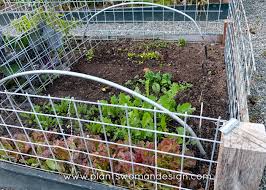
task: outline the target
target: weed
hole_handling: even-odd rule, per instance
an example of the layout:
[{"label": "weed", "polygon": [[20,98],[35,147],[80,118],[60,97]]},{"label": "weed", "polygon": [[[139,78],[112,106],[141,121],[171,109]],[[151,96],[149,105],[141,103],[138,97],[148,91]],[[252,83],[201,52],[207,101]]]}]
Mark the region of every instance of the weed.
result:
[{"label": "weed", "polygon": [[16,20],[12,21],[12,26],[14,26],[18,32],[27,32],[32,29],[38,27],[38,25],[42,22],[44,22],[49,26],[55,30],[56,30],[60,29],[64,34],[68,34],[71,28],[69,26],[73,27],[77,26],[77,22],[75,21],[67,21],[63,19],[62,18],[63,15],[52,11],[44,11],[43,9],[39,8],[31,15],[25,15]]},{"label": "weed", "polygon": [[130,53],[129,51],[128,55],[128,59],[133,60],[139,61],[138,62],[139,64],[143,64],[145,61],[155,59],[155,60],[159,60],[160,58],[160,54],[157,52],[149,52],[145,53],[147,52],[139,53]]},{"label": "weed", "polygon": [[147,43],[143,43],[143,46],[146,50],[147,51],[158,48],[167,48],[169,44],[168,42],[161,40],[155,40]]},{"label": "weed", "polygon": [[91,62],[90,61],[94,58],[94,51],[95,50],[91,49],[87,51],[86,56],[87,61]]},{"label": "weed", "polygon": [[187,42],[184,38],[180,38],[178,41],[178,46],[181,47],[185,47],[187,43]]}]

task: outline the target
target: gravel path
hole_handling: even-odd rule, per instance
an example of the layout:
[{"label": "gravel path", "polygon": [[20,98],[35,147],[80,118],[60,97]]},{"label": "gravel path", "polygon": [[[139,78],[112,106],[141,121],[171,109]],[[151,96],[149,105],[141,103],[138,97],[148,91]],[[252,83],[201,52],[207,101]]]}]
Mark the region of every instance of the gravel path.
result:
[{"label": "gravel path", "polygon": [[[88,26],[86,25],[78,25],[80,26],[70,30],[70,35],[77,37],[83,37],[85,31],[86,31],[85,35],[89,36],[93,39],[106,39],[123,37],[130,38],[147,38],[152,37],[154,38],[163,36],[166,40],[168,38],[170,39],[178,35],[184,35],[199,34],[199,32],[193,23],[188,21],[184,22],[166,22],[156,21],[158,22],[146,23],[133,23],[135,24],[130,23],[122,24],[124,23],[93,24]],[[202,30],[203,35],[204,33],[212,34],[219,34],[223,32],[223,22],[213,22],[206,25],[206,21],[197,22]],[[14,27],[10,26],[0,26],[0,30],[2,30],[4,34],[11,36],[16,36],[20,34],[16,31]]]},{"label": "gravel path", "polygon": [[[251,93],[251,97],[253,104],[250,104],[250,118],[252,122],[257,122],[266,124],[266,7],[266,0],[244,0],[244,4],[246,12],[251,29],[253,43],[255,55],[257,71],[253,77]],[[260,190],[266,190],[266,168],[265,168]]]}]

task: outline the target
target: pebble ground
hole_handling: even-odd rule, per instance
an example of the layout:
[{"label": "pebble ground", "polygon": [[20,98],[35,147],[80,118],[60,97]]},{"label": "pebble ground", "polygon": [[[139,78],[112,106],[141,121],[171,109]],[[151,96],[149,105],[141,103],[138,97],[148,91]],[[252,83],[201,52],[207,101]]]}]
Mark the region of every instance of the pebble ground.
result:
[{"label": "pebble ground", "polygon": [[[250,117],[251,121],[266,124],[266,0],[244,0],[243,2],[245,7],[246,13],[251,30],[255,56],[256,62],[256,66],[257,70],[253,77],[252,81],[251,98],[253,103],[249,106],[250,113]],[[261,183],[260,190],[266,190],[266,167],[264,170],[264,176]]]}]

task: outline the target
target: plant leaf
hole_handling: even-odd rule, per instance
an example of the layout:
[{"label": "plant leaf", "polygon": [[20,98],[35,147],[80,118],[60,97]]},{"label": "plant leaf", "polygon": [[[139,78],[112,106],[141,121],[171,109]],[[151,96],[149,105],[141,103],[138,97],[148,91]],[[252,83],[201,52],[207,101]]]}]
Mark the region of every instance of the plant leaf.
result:
[{"label": "plant leaf", "polygon": [[152,84],[152,89],[155,94],[159,94],[160,93],[160,89],[161,89],[159,84],[155,82],[155,83]]},{"label": "plant leaf", "polygon": [[194,112],[195,111],[195,107],[194,109],[190,103],[184,103],[182,104],[177,106],[176,111],[179,113],[185,113],[190,114]]}]

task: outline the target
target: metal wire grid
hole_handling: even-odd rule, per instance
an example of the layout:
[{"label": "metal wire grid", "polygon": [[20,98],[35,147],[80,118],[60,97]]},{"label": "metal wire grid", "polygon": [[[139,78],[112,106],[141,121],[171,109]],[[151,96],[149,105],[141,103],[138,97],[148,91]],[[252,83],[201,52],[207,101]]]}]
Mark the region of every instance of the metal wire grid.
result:
[{"label": "metal wire grid", "polygon": [[[122,176],[128,174],[137,174],[139,167],[150,169],[154,174],[165,173],[192,177],[196,177],[200,174],[210,176],[201,182],[207,190],[214,181],[214,169],[217,163],[216,159],[217,148],[220,143],[219,138],[219,127],[223,125],[225,121],[220,119],[214,119],[206,117],[174,113],[183,119],[188,124],[194,123],[194,128],[199,128],[200,133],[197,138],[190,136],[184,129],[184,134],[165,132],[158,130],[156,122],[159,114],[166,114],[165,112],[155,109],[148,109],[126,106],[128,105],[117,105],[75,100],[74,98],[60,98],[8,92],[0,92],[0,94],[6,96],[10,103],[8,107],[0,109],[2,113],[0,117],[1,122],[0,124],[5,130],[6,135],[1,135],[0,140],[1,151],[5,151],[5,155],[1,159],[13,163],[16,159],[20,160],[19,164],[23,164],[28,167],[39,168],[45,160],[55,161],[56,164],[64,164],[72,168],[71,176],[85,175],[83,171],[89,172],[91,174],[96,172],[110,175],[112,185],[120,186],[119,182],[115,180],[117,176]],[[133,127],[129,125],[129,113],[134,110],[148,112],[153,115],[153,126],[149,129]],[[127,120],[126,125],[120,124],[114,124],[103,122],[102,109],[107,106],[123,110]],[[172,153],[158,149],[158,136],[162,136],[173,138],[182,138],[183,140],[179,153]],[[131,179],[130,183],[130,187],[134,189],[139,180],[144,182],[153,184],[154,189],[160,189],[167,187],[177,189],[190,189],[182,181],[182,179],[175,184],[170,184],[162,180]],[[136,144],[131,141],[131,133],[136,130],[154,134],[154,147],[142,147]],[[206,156],[198,155],[190,155],[186,153],[186,143],[188,139],[192,140],[198,139],[203,143],[205,148],[207,147],[211,150]],[[107,137],[106,130],[107,127],[121,128],[127,130],[128,141],[116,142]],[[84,117],[77,111],[77,107],[84,104],[91,106],[93,105],[97,107],[100,120],[90,120]],[[102,140],[86,133],[85,123],[96,123],[101,125],[104,133]],[[162,155],[174,158],[181,161],[179,169],[175,169],[160,165],[158,160]],[[57,113],[54,105],[59,101],[67,101],[68,105],[73,105],[75,112],[64,115]],[[145,151],[152,155],[154,162],[150,163],[138,163],[133,156],[135,151]],[[195,161],[207,168],[204,173],[198,173],[188,172],[185,168],[185,164],[190,161]],[[34,104],[35,101],[48,102],[53,110],[53,114],[46,114],[36,111]],[[51,118],[56,118],[57,122],[52,128],[55,129],[49,131],[44,129],[39,119],[42,115]],[[35,116],[38,124],[36,127],[30,127],[25,125],[21,114],[29,114]],[[114,147],[118,148],[126,148],[130,153],[130,158],[123,158],[114,156],[113,151],[110,147]],[[71,146],[69,139],[71,138],[85,142],[85,146],[84,150],[80,150]],[[94,146],[97,143],[103,145],[107,150],[104,155],[97,154],[97,152],[92,152],[89,147]],[[115,167],[118,163],[122,163],[131,169],[129,173],[119,173]],[[96,160],[105,160],[111,166],[106,169],[100,168],[95,164]],[[44,137],[43,143],[33,141],[32,136],[32,132],[37,132]],[[69,154],[68,159],[59,159],[56,154],[57,148]],[[80,163],[75,158],[76,154],[81,154],[86,157],[88,161],[85,165]],[[66,121],[70,124],[78,123],[78,126],[74,132],[74,126],[70,126],[71,130],[67,132],[66,127],[62,125],[62,120]],[[56,136],[60,138],[64,144],[59,145],[51,143],[51,136]],[[31,158],[36,159],[38,164],[31,166],[27,165],[25,161]],[[13,143],[15,147],[12,151],[2,144],[7,141]],[[37,152],[38,148],[51,153],[46,157]],[[31,147],[31,152],[23,152],[22,145],[27,145]],[[24,99],[27,101],[18,107],[17,99]],[[25,138],[22,139],[15,136],[15,131],[23,134]],[[206,138],[207,134],[203,133],[207,131],[212,134],[210,138]],[[17,119],[10,120],[11,114]],[[68,175],[70,173],[58,172],[62,174]],[[46,171],[51,171],[46,169],[40,168]]]},{"label": "metal wire grid", "polygon": [[[54,25],[53,21],[49,20],[46,24],[38,25],[38,27],[34,28],[29,31],[17,33],[13,29],[13,24],[6,25],[2,28],[3,30],[0,34],[0,55],[1,71],[6,70],[6,75],[10,75],[19,72],[40,69],[61,69],[63,70],[68,68],[80,58],[83,57],[87,50],[95,46],[98,42],[87,39],[83,40],[82,42],[71,35],[63,34],[62,29],[54,30],[46,25]],[[25,81],[14,80],[12,86],[17,92],[25,90],[30,93],[36,93],[44,89],[48,83],[52,82],[53,78],[47,77],[41,78],[35,75],[36,76],[28,76]],[[76,26],[76,21],[71,13],[66,13],[62,19],[71,18],[69,19],[75,22],[71,22],[63,29],[67,30]],[[25,15],[28,19],[35,18],[46,20],[44,19],[42,14],[37,11],[40,9],[35,9],[30,13]],[[56,7],[50,7],[42,6],[43,9],[53,12]],[[30,43],[26,48],[21,39],[26,40]],[[9,40],[5,39],[4,36],[13,37]],[[84,14],[84,17],[89,17],[89,14]],[[13,19],[6,15],[9,20]],[[15,43],[16,47],[13,47]]]},{"label": "metal wire grid", "polygon": [[255,63],[253,50],[249,28],[242,1],[232,1],[229,8],[228,25],[226,37],[225,54],[225,61],[227,69],[228,82],[229,102],[230,113],[232,118],[238,118],[243,121],[248,121],[248,112],[247,97],[250,93],[250,81],[252,74],[255,70]]},{"label": "metal wire grid", "polygon": [[[101,34],[101,39],[110,40],[115,40],[121,38],[130,38],[139,40],[142,39],[157,39],[172,40],[189,35],[200,35],[192,22],[184,16],[180,15],[174,11],[163,8],[157,5],[130,5],[111,8],[109,7],[122,3],[119,1],[115,1],[111,3],[104,1],[97,1],[95,5],[90,9],[96,12],[101,10],[97,6],[105,8],[108,7],[110,8],[97,16],[93,22],[94,26],[88,28],[84,26],[80,27],[81,31],[92,38],[96,38]],[[209,2],[206,3],[206,8],[199,8],[199,6],[193,6],[195,10],[191,10],[192,5],[185,4],[184,6],[177,5],[169,6],[172,7],[178,9],[192,17],[201,27],[204,34],[218,34],[222,33],[221,13],[224,11],[221,9],[222,5],[221,1],[215,6],[219,6],[218,10],[209,10]],[[211,22],[209,14],[216,14],[213,19]],[[159,4],[168,6],[164,1]],[[158,3],[155,1],[147,1],[153,3]],[[123,1],[123,3],[132,2],[130,1]],[[138,1],[145,3],[146,1]]]},{"label": "metal wire grid", "polygon": [[[151,24],[144,24],[145,20],[143,14],[141,22],[142,27],[135,26],[135,21],[133,15],[133,25],[124,24],[125,28],[114,21],[114,25],[111,26],[107,24],[108,20],[105,15],[104,23],[108,25],[107,28],[98,22],[98,16],[90,20],[93,22],[88,27],[80,26],[80,23],[88,21],[96,11],[96,2],[90,1],[87,2],[83,1],[78,2],[68,1],[53,2],[47,1],[41,2],[19,2],[5,1],[5,4],[10,5],[1,14],[7,25],[3,24],[0,34],[0,53],[1,69],[6,71],[6,76],[14,73],[39,69],[67,69],[75,62],[86,53],[86,50],[95,46],[101,39],[117,39],[122,36],[135,39],[138,36],[142,36],[143,39],[151,35],[154,40],[160,36],[166,37],[165,31],[157,33],[152,32],[158,27],[152,24],[156,23],[154,16],[149,20]],[[37,16],[38,19],[45,20],[42,14],[38,13],[39,8],[47,11],[63,13],[61,19],[79,22],[77,27],[73,23],[69,23],[66,29],[70,29],[74,31],[65,37],[61,28],[52,31],[48,25],[55,25],[50,21],[26,32],[19,32],[14,29],[14,22],[12,25],[12,20],[17,19],[21,19],[23,15],[30,19]],[[54,80],[50,76],[42,78],[35,76],[28,76],[25,81],[20,81],[16,79],[12,88],[19,92],[19,91],[37,94],[40,91],[49,83]],[[83,35],[88,30],[90,34],[88,38],[84,39],[80,42],[73,33]],[[165,21],[163,16],[162,28],[170,27],[173,32],[178,30],[170,23]],[[30,46],[26,47],[22,39],[29,41]],[[13,38],[10,40],[4,39],[4,35]],[[49,30],[44,35],[39,33],[44,30]],[[181,26],[187,22],[184,16]],[[199,34],[195,24],[192,28]],[[89,11],[93,2],[93,7],[91,13]],[[152,14],[156,12],[152,7]],[[10,88],[4,85],[5,90]],[[64,9],[71,10],[66,13]],[[97,2],[99,4],[107,2]],[[173,15],[178,14],[173,11]],[[102,14],[107,15],[106,11]],[[24,10],[23,13],[18,11]],[[163,9],[162,15],[165,14]],[[110,10],[114,12],[114,8]],[[94,30],[91,34],[91,29]],[[221,7],[221,0],[219,5]],[[132,7],[132,14],[134,14]],[[54,46],[61,46],[55,48]],[[196,12],[194,16],[196,17]]]},{"label": "metal wire grid", "polygon": [[[114,39],[124,37],[128,37],[128,32],[136,37],[140,34],[148,33],[151,36],[167,39],[169,35],[177,35],[198,34],[197,30],[195,30],[193,23],[189,22],[189,20],[172,11],[155,6],[140,5],[134,6],[124,6],[107,10],[97,17],[93,23],[98,26],[90,27],[90,32],[86,34],[97,39],[97,33],[101,33],[101,38],[110,39]],[[200,24],[206,34],[222,34],[222,21],[226,16],[226,8],[224,11],[222,0],[215,1],[215,7],[210,7],[211,1],[204,1],[203,6],[201,4],[202,0],[195,0],[191,5],[189,0],[186,4],[178,3],[177,1],[173,1],[173,5],[169,5],[169,3],[165,1],[147,1],[153,3],[158,3],[178,9],[188,14]],[[34,10],[36,6],[54,6],[59,7],[57,11],[64,14],[65,13],[72,12],[75,18],[82,18],[84,25],[89,18],[84,17],[84,14],[90,13],[92,15],[100,10],[109,6],[121,3],[132,2],[130,1],[84,1],[57,1],[31,2],[19,3],[18,6],[21,5],[21,8],[15,10],[20,10],[24,8],[24,14],[30,10]],[[75,30],[71,33],[77,36],[81,36],[82,32]],[[84,32],[86,28],[82,26],[78,29]],[[9,6],[16,7],[16,3],[14,2]],[[177,22],[175,17],[179,17]],[[138,1],[141,2],[148,2],[146,1]],[[20,11],[14,11],[17,13]]]}]

